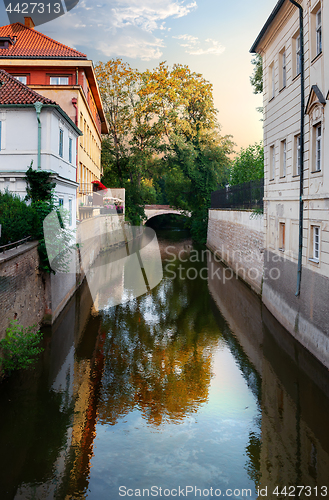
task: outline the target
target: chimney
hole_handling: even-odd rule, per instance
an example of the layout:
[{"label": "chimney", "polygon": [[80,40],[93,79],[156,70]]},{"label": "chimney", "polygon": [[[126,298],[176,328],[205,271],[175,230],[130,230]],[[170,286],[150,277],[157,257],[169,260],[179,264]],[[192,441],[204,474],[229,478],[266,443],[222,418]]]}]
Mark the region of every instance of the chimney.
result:
[{"label": "chimney", "polygon": [[29,28],[33,28],[32,29],[36,26],[35,25],[31,17],[24,17],[25,22],[25,26]]}]

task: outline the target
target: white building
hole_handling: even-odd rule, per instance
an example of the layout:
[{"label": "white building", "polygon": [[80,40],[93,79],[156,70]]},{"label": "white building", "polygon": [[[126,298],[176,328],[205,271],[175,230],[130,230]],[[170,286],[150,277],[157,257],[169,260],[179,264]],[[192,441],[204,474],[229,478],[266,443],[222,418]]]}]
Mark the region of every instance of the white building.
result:
[{"label": "white building", "polygon": [[296,296],[299,246],[299,230],[301,218],[299,214],[301,138],[301,44],[299,17],[300,8],[288,0],[279,0],[252,47],[251,52],[261,54],[263,60],[264,110],[265,190],[264,206],[265,226],[265,273],[263,287],[263,300],[266,306],[293,335],[329,368],[329,143],[329,127],[325,124],[329,119],[327,102],[329,86],[329,7],[327,0],[298,0],[302,13],[304,37],[305,99],[303,103],[305,126],[304,135],[302,255],[301,262],[302,266],[300,294]]},{"label": "white building", "polygon": [[77,166],[76,155],[77,139],[82,133],[61,108],[53,101],[38,94],[0,68],[0,191],[7,189],[25,198],[26,191],[25,173],[33,160],[33,169],[41,168],[52,173],[52,178],[56,183],[55,192],[60,205],[65,204],[69,209],[72,215],[72,226],[75,226],[77,178]]}]

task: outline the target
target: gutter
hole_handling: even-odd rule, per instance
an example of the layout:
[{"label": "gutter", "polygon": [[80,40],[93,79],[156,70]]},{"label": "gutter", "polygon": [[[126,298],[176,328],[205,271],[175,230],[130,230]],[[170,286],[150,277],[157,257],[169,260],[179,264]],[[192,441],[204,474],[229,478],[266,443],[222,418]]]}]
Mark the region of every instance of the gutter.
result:
[{"label": "gutter", "polygon": [[257,47],[259,43],[263,37],[266,33],[271,24],[285,2],[285,0],[279,0],[266,22],[255,41],[252,46],[249,52],[252,53],[257,53]]}]

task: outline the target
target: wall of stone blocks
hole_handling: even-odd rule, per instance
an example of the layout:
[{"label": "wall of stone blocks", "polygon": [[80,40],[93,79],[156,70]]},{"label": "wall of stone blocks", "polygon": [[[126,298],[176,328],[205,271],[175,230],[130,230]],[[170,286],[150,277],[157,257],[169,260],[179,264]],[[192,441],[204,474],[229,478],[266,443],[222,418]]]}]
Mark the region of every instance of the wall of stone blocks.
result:
[{"label": "wall of stone blocks", "polygon": [[[52,324],[58,316],[83,281],[85,274],[84,268],[80,268],[78,256],[74,256],[74,267],[73,272],[67,273],[46,274],[39,271],[38,242],[30,242],[0,254],[0,339],[5,336],[6,329],[9,325],[10,320],[16,319],[25,327],[35,324],[47,323]],[[83,241],[80,248],[80,261],[86,265],[85,270],[93,263],[101,251],[123,244],[133,238],[132,228],[124,222],[123,216],[102,216],[92,219],[88,219],[82,222],[80,226]]]},{"label": "wall of stone blocks", "polygon": [[44,313],[44,283],[41,275],[38,269],[39,263],[39,258],[37,248],[38,242],[29,242],[15,249],[0,253],[0,339],[4,338],[6,329],[9,325],[9,321],[16,319],[21,325],[28,326],[41,323]]},{"label": "wall of stone blocks", "polygon": [[262,214],[255,214],[249,211],[238,211],[218,210],[209,210],[209,215],[207,241],[207,246],[227,265],[242,279],[251,286],[256,293],[261,294],[264,268],[264,222]]}]

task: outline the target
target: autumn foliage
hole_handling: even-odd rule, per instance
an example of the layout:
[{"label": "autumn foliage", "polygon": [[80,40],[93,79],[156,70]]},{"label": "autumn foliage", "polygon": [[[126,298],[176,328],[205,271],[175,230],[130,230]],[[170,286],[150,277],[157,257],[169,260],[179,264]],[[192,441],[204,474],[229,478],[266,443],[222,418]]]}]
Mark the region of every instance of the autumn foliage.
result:
[{"label": "autumn foliage", "polygon": [[[199,227],[206,225],[207,210],[209,206],[211,192],[228,180],[228,155],[233,147],[230,137],[222,137],[213,101],[212,86],[201,74],[193,72],[186,66],[176,64],[171,68],[164,62],[154,69],[141,72],[131,67],[120,59],[97,64],[96,72],[110,131],[109,135],[104,139],[102,160],[106,182],[112,187],[127,187],[127,214],[132,222],[138,222],[143,215],[143,204],[148,203],[167,203],[192,213],[191,226],[193,235],[193,226],[199,218]],[[199,241],[204,237],[199,229],[194,234]]]}]

